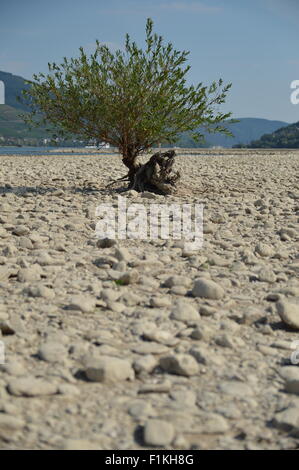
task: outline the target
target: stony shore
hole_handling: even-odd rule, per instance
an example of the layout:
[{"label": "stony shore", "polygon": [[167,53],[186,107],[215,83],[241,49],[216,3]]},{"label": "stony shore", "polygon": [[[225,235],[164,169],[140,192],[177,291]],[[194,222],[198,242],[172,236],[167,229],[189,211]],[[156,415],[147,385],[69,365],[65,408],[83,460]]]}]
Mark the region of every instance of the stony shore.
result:
[{"label": "stony shore", "polygon": [[[181,188],[174,197],[120,191],[121,183],[113,190],[104,188],[110,180],[121,177],[125,171],[118,156],[102,155],[0,156],[0,343],[6,364],[0,364],[0,449],[299,449],[299,366],[294,363],[299,356],[299,151],[198,150],[196,155],[178,154],[177,166],[184,175]],[[120,193],[130,203],[141,203],[148,207],[153,203],[202,203],[204,207],[204,246],[197,252],[188,250],[181,240],[118,240],[102,243],[95,236],[95,208],[102,203],[117,205]]]}]

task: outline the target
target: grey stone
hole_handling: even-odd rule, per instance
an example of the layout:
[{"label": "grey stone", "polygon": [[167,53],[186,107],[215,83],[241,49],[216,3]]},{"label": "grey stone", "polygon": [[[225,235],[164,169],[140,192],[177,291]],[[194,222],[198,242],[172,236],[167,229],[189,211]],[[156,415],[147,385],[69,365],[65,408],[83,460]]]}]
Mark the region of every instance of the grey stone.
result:
[{"label": "grey stone", "polygon": [[224,393],[229,395],[233,395],[233,396],[242,398],[243,397],[251,396],[254,394],[252,388],[248,385],[244,383],[236,381],[232,381],[228,382],[224,382],[219,385],[219,390]]},{"label": "grey stone", "polygon": [[57,393],[57,385],[51,383],[39,378],[31,377],[27,377],[23,378],[19,378],[11,380],[8,384],[8,390],[11,395],[18,396],[25,396],[30,397],[48,395],[52,395]]},{"label": "grey stone", "polygon": [[160,367],[166,372],[189,377],[198,374],[199,370],[199,366],[197,362],[194,357],[188,354],[177,354],[175,355],[170,355],[161,357],[159,363]]},{"label": "grey stone", "polygon": [[43,360],[47,362],[63,362],[65,359],[67,355],[67,351],[64,345],[60,343],[52,342],[47,342],[40,346],[38,353],[39,357]]},{"label": "grey stone", "polygon": [[179,301],[175,306],[173,310],[170,315],[170,318],[187,323],[193,323],[199,321],[200,317],[200,315],[198,309],[193,306],[189,303],[183,301]]},{"label": "grey stone", "polygon": [[144,434],[143,436],[145,444],[151,446],[165,447],[170,445],[175,435],[175,431],[173,425],[169,422],[158,419],[151,419],[146,422],[144,429]]},{"label": "grey stone", "polygon": [[211,280],[205,279],[202,278],[195,281],[194,286],[192,290],[192,293],[194,297],[199,297],[211,299],[216,300],[223,298],[224,294],[224,290],[220,285],[215,282]]},{"label": "grey stone", "polygon": [[102,356],[98,358],[92,357],[86,358],[85,363],[85,373],[87,378],[91,381],[96,382],[100,382],[111,383],[128,380],[134,380],[134,371],[129,361],[110,356]]},{"label": "grey stone", "polygon": [[72,298],[68,308],[76,310],[79,310],[84,313],[89,313],[94,311],[96,305],[96,301],[93,297],[85,295],[77,295]]},{"label": "grey stone", "polygon": [[295,303],[285,300],[281,300],[276,303],[276,305],[277,311],[279,315],[283,322],[284,322],[290,327],[296,330],[299,330],[299,303]]}]

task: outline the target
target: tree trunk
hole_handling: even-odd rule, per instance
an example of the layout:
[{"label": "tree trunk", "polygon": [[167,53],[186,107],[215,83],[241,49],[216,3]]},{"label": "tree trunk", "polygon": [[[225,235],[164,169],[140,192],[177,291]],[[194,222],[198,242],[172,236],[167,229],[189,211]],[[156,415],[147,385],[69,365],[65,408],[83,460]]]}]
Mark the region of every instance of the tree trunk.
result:
[{"label": "tree trunk", "polygon": [[173,169],[175,154],[175,150],[170,150],[163,153],[159,152],[153,155],[148,162],[143,165],[138,165],[133,175],[134,176],[133,183],[130,188],[140,192],[146,191],[150,191],[162,194],[169,194],[175,191],[176,184],[180,177],[179,172],[174,172]]},{"label": "tree trunk", "polygon": [[173,167],[175,155],[175,150],[170,150],[163,153],[159,152],[153,155],[146,164],[137,163],[137,155],[123,156],[122,161],[129,170],[129,172],[125,176],[113,181],[107,185],[107,187],[111,186],[117,182],[127,180],[129,181],[128,189],[132,189],[139,192],[148,191],[166,195],[175,192],[177,182],[180,178],[180,173],[173,171]]},{"label": "tree trunk", "polygon": [[137,163],[137,156],[133,155],[128,155],[123,157],[122,161],[127,168],[129,169],[127,176],[127,177],[129,180],[129,189],[131,189],[133,187],[134,183],[135,175],[141,165]]}]

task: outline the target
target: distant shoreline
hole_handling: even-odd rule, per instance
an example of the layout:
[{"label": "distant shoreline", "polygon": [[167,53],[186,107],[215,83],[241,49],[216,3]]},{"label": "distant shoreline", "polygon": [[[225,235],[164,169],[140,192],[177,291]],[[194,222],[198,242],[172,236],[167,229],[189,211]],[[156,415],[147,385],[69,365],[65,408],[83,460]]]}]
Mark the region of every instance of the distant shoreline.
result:
[{"label": "distant shoreline", "polygon": [[[113,149],[99,149],[63,147],[62,148],[44,147],[26,147],[0,146],[0,156],[80,156],[84,155],[103,156],[121,156],[118,152]],[[235,155],[254,154],[265,155],[287,154],[291,152],[299,151],[299,149],[294,148],[294,149],[287,148],[283,149],[279,148],[258,148],[210,148],[175,148],[177,155]],[[162,149],[155,148],[154,147],[151,151],[143,155],[150,155]]]}]

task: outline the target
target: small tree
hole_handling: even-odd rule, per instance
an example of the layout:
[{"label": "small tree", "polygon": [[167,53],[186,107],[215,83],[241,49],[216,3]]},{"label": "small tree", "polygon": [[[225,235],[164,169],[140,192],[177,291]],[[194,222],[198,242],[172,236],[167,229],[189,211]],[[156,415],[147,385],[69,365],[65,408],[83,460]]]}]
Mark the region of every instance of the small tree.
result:
[{"label": "small tree", "polygon": [[34,125],[49,124],[61,136],[77,135],[83,139],[87,138],[105,142],[118,149],[128,170],[129,187],[141,190],[147,185],[159,187],[158,179],[167,184],[174,184],[179,175],[170,177],[174,152],[156,155],[148,163],[146,168],[139,164],[136,157],[161,142],[172,144],[176,142],[181,132],[188,132],[197,140],[204,137],[199,129],[204,129],[210,132],[221,132],[231,135],[229,131],[220,124],[232,115],[218,112],[218,105],[223,103],[231,84],[224,86],[221,79],[207,87],[200,83],[196,86],[187,86],[185,77],[191,66],[184,66],[189,52],[175,50],[171,43],[164,45],[162,36],[153,33],[153,22],[148,18],[146,26],[146,46],[143,50],[126,35],[125,48],[112,53],[106,45],[96,42],[96,51],[88,57],[81,47],[79,58],[64,59],[63,64],[48,63],[49,73],[34,75],[29,89],[23,92],[27,103],[32,109],[28,117],[23,116],[26,122]]}]

